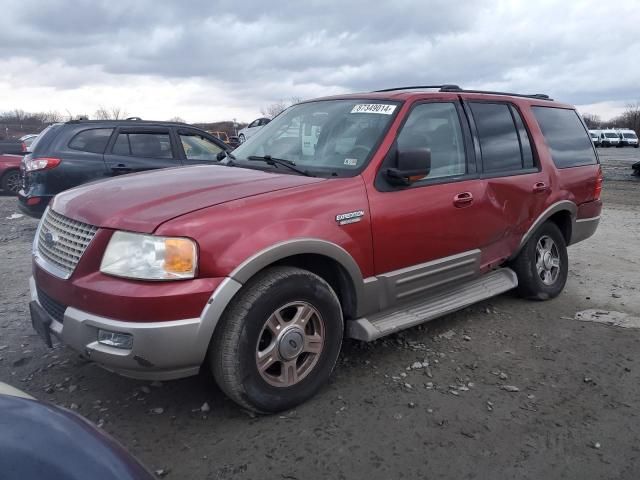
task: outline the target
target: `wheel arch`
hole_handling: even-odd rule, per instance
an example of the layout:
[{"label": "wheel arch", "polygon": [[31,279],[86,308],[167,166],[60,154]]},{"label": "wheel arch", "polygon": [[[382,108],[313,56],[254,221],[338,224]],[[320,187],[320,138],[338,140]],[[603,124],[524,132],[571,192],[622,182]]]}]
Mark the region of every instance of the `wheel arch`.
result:
[{"label": "wheel arch", "polygon": [[278,265],[289,265],[308,270],[320,276],[333,288],[339,298],[345,319],[356,318],[363,304],[364,283],[360,269],[351,255],[339,245],[319,239],[296,239],[279,243],[262,250],[244,261],[230,273],[212,294],[201,315],[200,340],[197,347],[201,351],[203,361],[213,338],[220,320],[231,303],[241,289],[253,276],[267,268]]},{"label": "wheel arch", "polygon": [[294,239],[273,245],[255,254],[238,266],[229,276],[241,284],[245,284],[252,277],[266,268],[276,265],[285,265],[298,267],[312,272],[324,279],[334,289],[340,300],[345,318],[355,318],[362,300],[364,284],[361,271],[357,263],[347,251],[338,245],[324,240],[316,239]]},{"label": "wheel arch", "polygon": [[514,259],[537,230],[542,225],[547,221],[551,221],[556,224],[562,233],[567,245],[571,245],[571,239],[573,227],[576,218],[577,210],[577,205],[573,202],[568,200],[564,200],[555,203],[550,206],[541,214],[537,218],[522,238],[517,249],[509,259]]}]

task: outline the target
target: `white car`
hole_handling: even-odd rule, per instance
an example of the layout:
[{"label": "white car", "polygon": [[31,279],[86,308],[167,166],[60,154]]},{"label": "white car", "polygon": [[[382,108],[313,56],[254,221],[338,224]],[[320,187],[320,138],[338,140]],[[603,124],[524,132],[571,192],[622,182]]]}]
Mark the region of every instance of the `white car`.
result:
[{"label": "white car", "polygon": [[252,136],[258,131],[265,125],[269,123],[271,119],[262,117],[264,118],[259,118],[255,120],[245,127],[238,132],[238,136],[241,143],[243,143]]}]

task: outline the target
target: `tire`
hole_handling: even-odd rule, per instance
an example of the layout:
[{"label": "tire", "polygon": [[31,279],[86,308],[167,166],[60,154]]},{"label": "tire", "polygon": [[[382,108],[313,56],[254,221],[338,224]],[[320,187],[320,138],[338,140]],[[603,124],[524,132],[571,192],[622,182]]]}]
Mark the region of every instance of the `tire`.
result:
[{"label": "tire", "polygon": [[634,144],[634,148],[639,148],[640,146],[640,145],[636,144],[635,146]]},{"label": "tire", "polygon": [[[305,270],[289,267],[274,267],[261,272],[247,283],[228,307],[214,334],[209,353],[210,366],[217,383],[226,395],[241,406],[259,413],[274,413],[292,408],[311,398],[329,379],[339,355],[344,329],[341,307],[337,295],[322,278]],[[297,316],[308,317],[301,331]],[[258,362],[263,362],[263,368],[259,368]],[[280,312],[280,322],[275,313]]]},{"label": "tire", "polygon": [[20,189],[20,185],[21,183],[20,178],[20,174],[19,170],[10,170],[4,174],[0,182],[0,186],[3,191],[8,193],[17,194]]},{"label": "tire", "polygon": [[[517,275],[519,284],[517,291],[521,297],[537,300],[547,300],[556,297],[561,293],[566,283],[568,272],[568,257],[565,239],[557,225],[551,222],[546,222],[537,230],[525,245],[514,261],[512,266]],[[551,254],[547,257],[540,253],[546,246]],[[556,258],[558,262],[557,266],[551,266]]]},{"label": "tire", "polygon": [[240,134],[239,137],[238,137],[241,144],[245,142],[246,140],[245,136],[243,135],[245,134]]}]

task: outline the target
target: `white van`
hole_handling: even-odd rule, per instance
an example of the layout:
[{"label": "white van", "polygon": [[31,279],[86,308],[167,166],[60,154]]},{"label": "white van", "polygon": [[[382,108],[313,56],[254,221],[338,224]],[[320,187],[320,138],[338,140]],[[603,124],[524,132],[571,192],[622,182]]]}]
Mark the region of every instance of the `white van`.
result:
[{"label": "white van", "polygon": [[638,138],[634,130],[628,129],[619,129],[618,132],[620,140],[620,147],[628,146],[632,146],[638,149],[639,145]]},{"label": "white van", "polygon": [[617,131],[612,129],[606,130],[600,130],[600,143],[602,147],[618,147],[620,143],[620,137]]},{"label": "white van", "polygon": [[589,134],[591,139],[593,143],[596,147],[601,145],[600,138],[600,130],[589,130]]}]

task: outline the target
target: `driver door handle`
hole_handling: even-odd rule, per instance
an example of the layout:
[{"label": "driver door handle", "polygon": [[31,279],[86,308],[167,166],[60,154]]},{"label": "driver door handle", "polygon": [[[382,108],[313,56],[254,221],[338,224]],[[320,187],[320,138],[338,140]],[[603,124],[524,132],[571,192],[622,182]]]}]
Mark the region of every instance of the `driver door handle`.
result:
[{"label": "driver door handle", "polygon": [[453,203],[455,207],[459,208],[463,208],[469,206],[473,203],[473,195],[469,192],[463,192],[454,196]]}]

